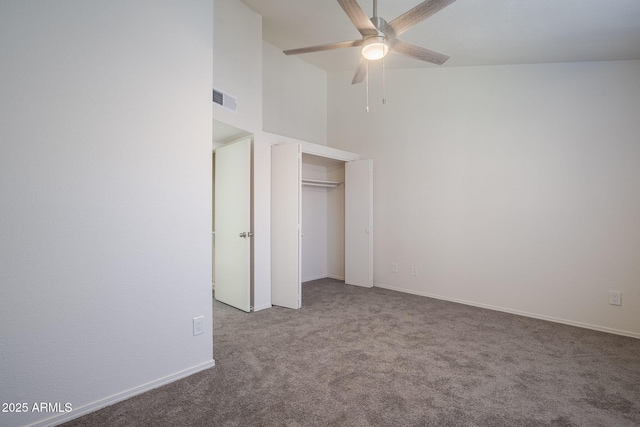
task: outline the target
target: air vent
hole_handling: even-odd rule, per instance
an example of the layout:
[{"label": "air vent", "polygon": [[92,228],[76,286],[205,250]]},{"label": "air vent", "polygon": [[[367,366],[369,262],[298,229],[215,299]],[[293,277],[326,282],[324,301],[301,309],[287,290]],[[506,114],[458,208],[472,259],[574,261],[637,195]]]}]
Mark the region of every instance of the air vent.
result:
[{"label": "air vent", "polygon": [[219,105],[223,105],[223,95],[222,93],[215,90],[213,90],[213,102],[219,104]]},{"label": "air vent", "polygon": [[237,106],[236,98],[229,95],[223,92],[213,89],[213,102],[233,112],[236,112]]}]

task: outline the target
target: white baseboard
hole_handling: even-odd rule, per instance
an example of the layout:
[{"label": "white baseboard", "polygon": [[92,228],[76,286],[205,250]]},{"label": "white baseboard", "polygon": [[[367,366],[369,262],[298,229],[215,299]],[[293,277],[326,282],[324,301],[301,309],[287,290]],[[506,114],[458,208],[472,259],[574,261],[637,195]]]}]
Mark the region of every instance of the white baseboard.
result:
[{"label": "white baseboard", "polygon": [[343,276],[331,275],[319,275],[311,277],[307,278],[303,278],[302,280],[302,284],[303,283],[310,281],[328,278],[344,281],[344,277]]},{"label": "white baseboard", "polygon": [[508,313],[532,318],[584,328],[624,336],[640,339],[640,333],[616,329],[580,322],[533,313],[480,303],[437,295],[429,293],[405,289],[378,283],[374,283],[375,288],[376,287],[397,291],[447,301]]},{"label": "white baseboard", "polygon": [[71,412],[60,414],[29,425],[31,427],[41,427],[58,425],[127,399],[139,394],[149,391],[215,366],[215,359],[207,362],[153,381],[107,397],[78,408],[74,407]]},{"label": "white baseboard", "polygon": [[258,306],[253,308],[254,313],[255,312],[266,309],[270,308],[273,306],[270,304],[266,304],[264,305]]},{"label": "white baseboard", "polygon": [[303,278],[302,279],[302,283],[304,283],[310,281],[321,279],[328,277],[326,274],[324,275],[320,275]]}]

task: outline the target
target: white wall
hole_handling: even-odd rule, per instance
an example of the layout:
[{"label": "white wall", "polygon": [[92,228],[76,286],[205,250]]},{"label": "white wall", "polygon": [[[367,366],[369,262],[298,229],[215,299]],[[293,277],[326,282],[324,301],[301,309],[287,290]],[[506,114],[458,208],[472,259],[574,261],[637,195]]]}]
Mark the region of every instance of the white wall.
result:
[{"label": "white wall", "polygon": [[262,40],[262,17],[239,0],[217,0],[215,4],[214,87],[236,97],[238,104],[238,111],[234,113],[214,104],[214,119],[254,134],[261,131],[325,145],[327,141],[327,77],[326,72],[295,56],[285,56],[280,49]]},{"label": "white wall", "polygon": [[[303,282],[327,277],[328,273],[327,257],[328,253],[327,243],[328,239],[327,226],[327,188],[302,185],[302,210],[301,267],[302,271],[301,276]],[[302,162],[302,178],[327,181],[327,170],[325,166],[311,164]]]},{"label": "white wall", "polygon": [[327,75],[325,71],[295,56],[285,56],[280,49],[263,40],[263,127],[265,131],[323,145],[327,145]]},{"label": "white wall", "polygon": [[[640,337],[640,170],[638,166],[640,125],[640,61],[613,62],[393,70],[387,72],[387,106],[380,105],[379,75],[372,75],[371,114],[364,113],[364,86],[350,86],[350,73],[329,74],[329,144],[374,159],[375,284],[411,292],[492,307]],[[608,305],[607,290],[622,290],[623,306]],[[410,277],[410,266],[418,267],[418,277]],[[391,273],[392,262],[399,263],[400,272]]]},{"label": "white wall", "polygon": [[[212,1],[154,0],[32,1],[5,0],[0,15],[0,175],[0,281],[3,290],[0,305],[0,402],[70,402],[74,411],[67,414],[46,413],[0,414],[0,425],[24,425],[57,416],[55,423],[212,365],[211,232]],[[204,315],[204,335],[192,336],[192,318]]]},{"label": "white wall", "polygon": [[213,63],[214,76],[213,83],[214,87],[236,98],[238,104],[237,112],[231,112],[214,103],[214,118],[218,120],[251,133],[256,133],[262,130],[262,17],[254,12],[247,6],[239,0],[215,0],[214,52]]}]

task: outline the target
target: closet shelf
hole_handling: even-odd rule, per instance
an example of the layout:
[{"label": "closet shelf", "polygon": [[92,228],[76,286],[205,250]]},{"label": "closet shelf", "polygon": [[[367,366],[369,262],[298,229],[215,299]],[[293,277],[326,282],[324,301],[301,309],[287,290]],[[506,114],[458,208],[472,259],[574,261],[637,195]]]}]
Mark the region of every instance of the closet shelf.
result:
[{"label": "closet shelf", "polygon": [[338,186],[343,183],[335,181],[325,181],[321,180],[305,179],[303,177],[302,181],[302,185],[307,186],[327,187],[332,188],[338,187]]}]

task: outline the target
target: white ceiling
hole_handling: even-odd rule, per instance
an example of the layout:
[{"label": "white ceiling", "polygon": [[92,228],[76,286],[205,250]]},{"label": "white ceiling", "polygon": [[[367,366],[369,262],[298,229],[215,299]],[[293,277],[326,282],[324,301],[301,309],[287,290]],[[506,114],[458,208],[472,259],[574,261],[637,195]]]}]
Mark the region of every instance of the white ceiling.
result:
[{"label": "white ceiling", "polygon": [[[640,60],[640,0],[458,0],[452,4],[403,34],[398,38],[452,56],[442,67],[462,66],[612,60]],[[336,0],[243,0],[250,8],[263,17],[263,39],[282,49],[289,49],[362,38]],[[354,70],[360,56],[358,47],[298,55],[303,59],[327,71]],[[378,0],[378,15],[389,21],[418,4],[421,0]],[[439,67],[395,54],[385,57],[385,66],[393,68]],[[373,0],[357,0],[370,17],[373,13]]]}]

